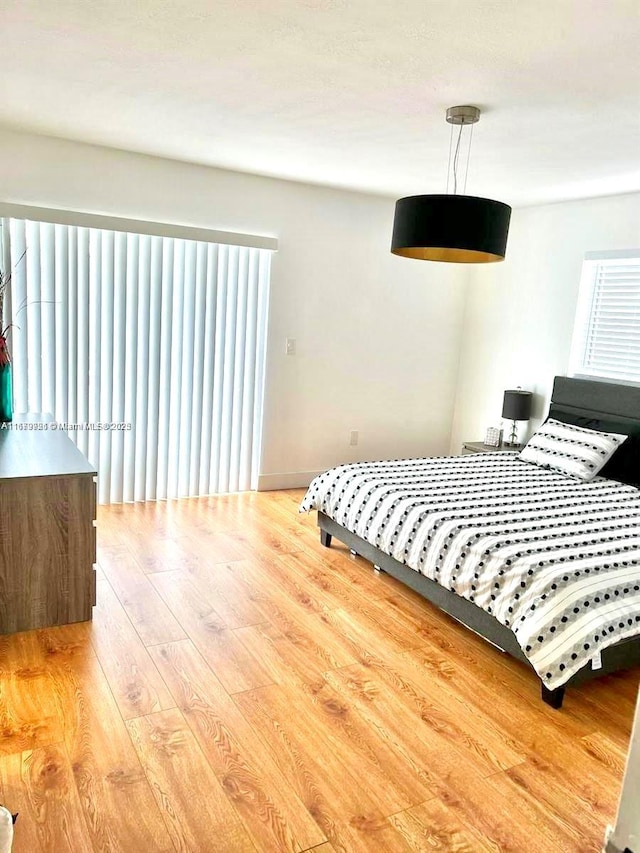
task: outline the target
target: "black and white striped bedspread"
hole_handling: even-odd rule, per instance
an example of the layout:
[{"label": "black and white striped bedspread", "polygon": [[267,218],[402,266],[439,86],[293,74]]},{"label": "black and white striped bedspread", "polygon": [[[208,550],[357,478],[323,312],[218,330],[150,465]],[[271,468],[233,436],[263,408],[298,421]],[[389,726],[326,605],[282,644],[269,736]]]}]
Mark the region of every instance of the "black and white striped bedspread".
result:
[{"label": "black and white striped bedspread", "polygon": [[315,477],[300,507],[302,512],[317,509],[391,556],[486,610],[512,631],[539,676],[550,690],[560,686],[591,660],[596,667],[598,652],[622,639],[640,635],[640,493],[636,488],[600,478],[586,484],[519,460],[515,453],[488,453],[463,456],[342,465]]}]

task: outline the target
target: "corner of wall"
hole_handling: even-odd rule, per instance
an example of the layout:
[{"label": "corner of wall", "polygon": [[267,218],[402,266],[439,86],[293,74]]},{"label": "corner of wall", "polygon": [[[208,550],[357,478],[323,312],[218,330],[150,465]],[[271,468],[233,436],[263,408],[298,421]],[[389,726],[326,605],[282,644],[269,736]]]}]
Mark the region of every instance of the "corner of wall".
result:
[{"label": "corner of wall", "polygon": [[471,290],[478,277],[477,269],[471,266],[466,269],[466,280],[464,286],[464,305],[462,315],[457,358],[457,365],[455,383],[455,389],[451,422],[449,433],[449,455],[455,455],[459,453],[461,443],[459,425],[459,408],[462,396],[461,379],[463,375],[465,356],[466,331],[471,312],[470,302]]}]

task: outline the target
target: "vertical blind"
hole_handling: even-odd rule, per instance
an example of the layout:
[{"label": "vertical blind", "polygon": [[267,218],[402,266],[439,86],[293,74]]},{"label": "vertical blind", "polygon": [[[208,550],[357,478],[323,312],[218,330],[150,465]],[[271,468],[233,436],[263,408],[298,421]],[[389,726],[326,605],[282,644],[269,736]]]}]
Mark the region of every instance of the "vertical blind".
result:
[{"label": "vertical blind", "polygon": [[640,250],[635,252],[607,253],[600,256],[588,256],[584,262],[571,353],[571,372],[575,375],[580,375],[614,379],[640,383]]},{"label": "vertical blind", "polygon": [[98,489],[100,503],[151,500],[243,490],[256,487],[260,449],[270,263],[271,251],[180,239],[12,219],[3,221],[3,234],[8,236],[12,274],[10,311],[14,373],[14,407],[17,412],[50,412],[58,423],[70,425],[67,432],[99,472]]}]

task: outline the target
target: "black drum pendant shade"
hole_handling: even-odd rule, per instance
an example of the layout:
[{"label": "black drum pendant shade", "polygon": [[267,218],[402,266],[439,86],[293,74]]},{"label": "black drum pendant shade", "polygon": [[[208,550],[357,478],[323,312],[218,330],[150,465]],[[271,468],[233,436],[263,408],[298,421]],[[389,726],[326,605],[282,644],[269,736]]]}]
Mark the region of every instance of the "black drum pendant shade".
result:
[{"label": "black drum pendant shade", "polygon": [[400,256],[417,259],[446,262],[465,263],[485,263],[504,260],[511,213],[511,207],[501,202],[478,197],[462,195],[418,195],[402,198],[396,202],[391,252]]},{"label": "black drum pendant shade", "polygon": [[[499,201],[457,193],[458,182],[457,169],[463,128],[478,123],[481,110],[473,105],[449,107],[445,118],[450,125],[460,127],[453,157],[451,153],[453,146],[453,127],[451,139],[449,171],[452,166],[453,194],[416,195],[399,199],[396,204],[391,249],[392,254],[415,259],[459,263],[489,263],[504,260],[512,207]],[[471,144],[470,138],[467,156],[467,171]]]}]

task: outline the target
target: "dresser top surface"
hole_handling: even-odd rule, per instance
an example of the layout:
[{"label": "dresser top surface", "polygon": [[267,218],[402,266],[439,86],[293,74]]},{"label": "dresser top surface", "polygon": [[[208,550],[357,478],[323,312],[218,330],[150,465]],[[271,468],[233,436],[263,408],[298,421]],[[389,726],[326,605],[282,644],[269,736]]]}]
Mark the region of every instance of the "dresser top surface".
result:
[{"label": "dresser top surface", "polygon": [[10,423],[0,423],[0,479],[10,479],[34,477],[84,475],[95,476],[97,472],[63,430],[58,430],[54,420],[45,415],[19,415]]},{"label": "dresser top surface", "polygon": [[518,452],[523,449],[524,445],[520,444],[514,445],[510,445],[503,443],[497,446],[488,445],[481,441],[463,441],[463,447],[477,452]]}]

